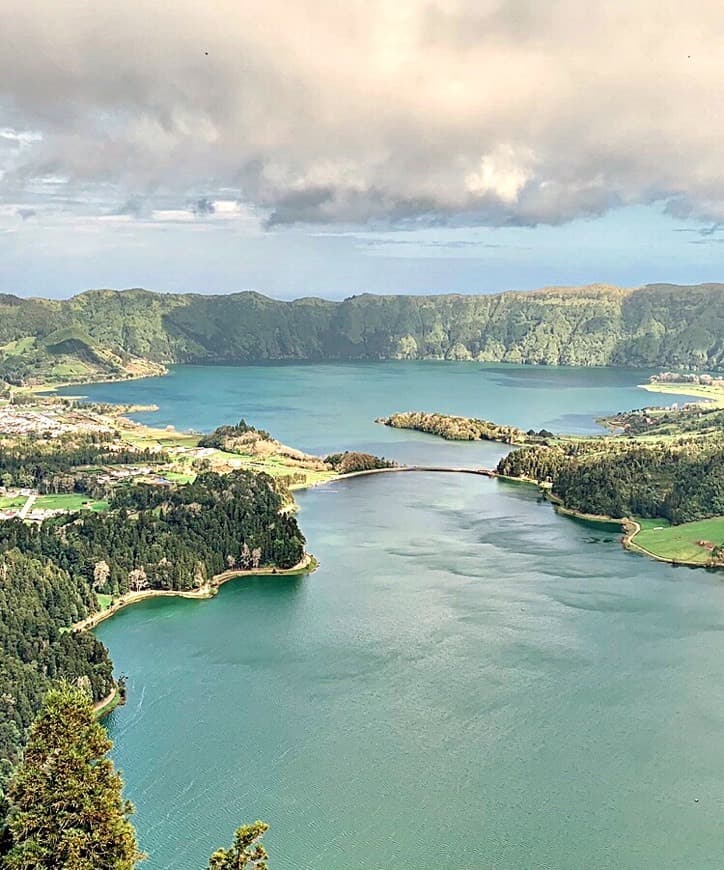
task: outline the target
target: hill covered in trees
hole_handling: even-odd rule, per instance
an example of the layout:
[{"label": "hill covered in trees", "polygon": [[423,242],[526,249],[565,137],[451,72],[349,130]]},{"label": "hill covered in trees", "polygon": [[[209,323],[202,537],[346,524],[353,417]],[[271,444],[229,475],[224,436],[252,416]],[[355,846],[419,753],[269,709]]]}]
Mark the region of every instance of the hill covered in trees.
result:
[{"label": "hill covered in trees", "polygon": [[96,701],[106,697],[113,687],[112,667],[105,647],[90,633],[75,634],[67,631],[68,627],[97,608],[96,598],[89,584],[78,581],[56,562],[23,552],[6,541],[0,555],[0,830],[5,810],[4,785],[19,755],[26,731],[39,707],[43,696],[53,680],[60,678],[82,682]]},{"label": "hill covered in trees", "polygon": [[[47,383],[104,379],[109,380],[161,374],[166,371],[163,366],[130,354],[118,345],[110,347],[95,340],[78,327],[71,327],[22,336],[5,344],[0,350],[0,379],[12,385],[21,385],[32,382]],[[51,320],[46,326],[54,326]]]},{"label": "hill covered in trees", "polygon": [[[55,380],[137,374],[170,363],[245,363],[267,360],[337,360],[438,359],[561,365],[597,365],[724,369],[724,283],[689,287],[661,284],[630,290],[601,285],[488,295],[394,296],[359,295],[337,303],[311,297],[283,303],[252,292],[225,295],[161,294],[139,289],[90,291],[66,300],[23,299],[0,294],[0,379],[18,382],[41,378]],[[81,359],[83,371],[75,371],[71,361]],[[52,361],[66,354],[64,366]]]},{"label": "hill covered in trees", "polygon": [[504,476],[526,478],[550,485],[552,494],[567,508],[582,513],[620,518],[633,516],[664,519],[675,525],[686,523],[724,514],[724,444],[720,438],[693,437],[648,442],[621,438],[563,439],[554,444],[529,446],[515,450],[499,461],[497,472]]}]

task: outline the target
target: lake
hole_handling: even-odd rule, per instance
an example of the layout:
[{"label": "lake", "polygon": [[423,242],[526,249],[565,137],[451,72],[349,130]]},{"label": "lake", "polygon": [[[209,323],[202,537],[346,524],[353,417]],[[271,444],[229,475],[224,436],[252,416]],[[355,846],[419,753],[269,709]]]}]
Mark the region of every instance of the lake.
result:
[{"label": "lake", "polygon": [[[428,868],[637,868],[720,868],[724,862],[721,821],[724,804],[724,594],[722,575],[661,565],[622,550],[616,532],[561,518],[529,487],[465,475],[421,474],[357,478],[298,493],[300,523],[321,566],[311,577],[265,577],[226,584],[212,601],[155,600],[128,609],[97,629],[120,673],[128,674],[129,700],[106,720],[136,813],[135,821],[150,870],[201,870],[214,848],[231,842],[235,826],[261,817],[272,825],[266,838],[273,870],[424,870]],[[201,430],[243,418],[306,450],[366,449],[405,461],[489,465],[505,450],[500,444],[457,444],[374,425],[375,416],[411,409],[477,415],[508,424],[573,432],[596,432],[594,416],[657,401],[636,387],[646,373],[619,370],[486,366],[470,363],[383,363],[201,368],[176,366],[167,378],[82,388],[92,399],[159,404],[160,411],[139,419]]]}]

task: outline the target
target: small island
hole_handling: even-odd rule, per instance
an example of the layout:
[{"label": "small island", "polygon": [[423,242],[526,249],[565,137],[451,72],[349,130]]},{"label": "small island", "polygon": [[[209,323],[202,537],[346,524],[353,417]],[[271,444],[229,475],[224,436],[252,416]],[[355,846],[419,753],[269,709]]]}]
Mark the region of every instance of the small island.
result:
[{"label": "small island", "polygon": [[386,417],[378,418],[375,422],[394,428],[408,429],[438,436],[447,440],[466,441],[482,440],[500,442],[507,444],[524,444],[540,442],[553,435],[544,429],[537,433],[532,430],[527,432],[512,426],[501,425],[487,420],[435,413],[415,412],[402,412]]}]

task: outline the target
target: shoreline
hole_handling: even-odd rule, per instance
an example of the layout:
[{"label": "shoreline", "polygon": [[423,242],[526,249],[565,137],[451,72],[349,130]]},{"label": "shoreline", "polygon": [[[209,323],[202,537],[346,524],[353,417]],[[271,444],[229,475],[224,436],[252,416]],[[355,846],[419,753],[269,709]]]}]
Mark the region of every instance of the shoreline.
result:
[{"label": "shoreline", "polygon": [[114,682],[114,688],[106,697],[98,701],[93,704],[93,711],[97,719],[103,719],[119,706],[123,703],[119,684]]},{"label": "shoreline", "polygon": [[724,390],[720,387],[712,387],[705,385],[681,382],[652,382],[636,385],[645,391],[665,396],[688,396],[702,404],[717,407],[724,407]]},{"label": "shoreline", "polygon": [[699,561],[669,558],[654,552],[636,543],[635,538],[643,528],[636,519],[631,517],[617,518],[601,515],[587,514],[568,508],[555,501],[555,497],[548,497],[555,510],[565,516],[595,525],[609,524],[619,526],[622,532],[621,543],[624,550],[642,556],[676,567],[680,566],[685,567],[711,570],[721,570],[724,566],[718,565],[712,565]]},{"label": "shoreline", "polygon": [[111,618],[121,611],[137,603],[156,598],[184,598],[194,600],[207,600],[216,596],[220,587],[230,581],[242,577],[265,576],[291,576],[314,573],[319,564],[313,554],[305,553],[304,557],[294,566],[284,569],[273,566],[254,569],[234,569],[215,575],[204,585],[195,589],[181,590],[148,589],[126,593],[105,610],[94,613],[70,626],[71,632],[94,630],[99,624]]},{"label": "shoreline", "polygon": [[[621,542],[624,549],[639,555],[647,556],[657,561],[673,565],[714,570],[719,566],[713,566],[700,562],[670,559],[650,551],[636,543],[634,539],[641,530],[641,525],[631,517],[616,518],[611,516],[585,513],[565,506],[560,499],[552,494],[545,484],[530,478],[503,475],[488,469],[472,470],[474,469],[408,466],[401,466],[393,468],[375,469],[342,475],[324,483],[330,483],[354,477],[385,472],[412,472],[437,471],[449,473],[471,473],[508,483],[519,485],[535,486],[556,512],[566,517],[595,525],[607,525],[618,526],[622,533]],[[322,484],[311,484],[310,487],[317,486]]]},{"label": "shoreline", "polygon": [[599,526],[605,524],[618,526],[622,533],[620,541],[624,550],[642,556],[676,567],[680,566],[685,567],[711,570],[722,570],[724,566],[712,565],[699,561],[669,558],[656,553],[636,543],[635,538],[642,529],[641,525],[634,517],[627,517],[617,518],[607,515],[588,514],[565,506],[560,499],[549,491],[541,484],[533,479],[496,475],[498,480],[536,486],[556,512],[566,517]]},{"label": "shoreline", "polygon": [[615,518],[609,515],[591,514],[567,507],[560,498],[548,492],[547,499],[553,506],[556,512],[574,519],[578,519],[593,524],[604,524],[617,525],[623,528],[626,522],[636,522],[629,518]]},{"label": "shoreline", "polygon": [[683,567],[705,569],[712,571],[722,570],[724,566],[720,565],[711,565],[704,562],[681,559],[672,559],[659,555],[636,543],[634,539],[638,535],[642,528],[639,522],[632,518],[628,518],[622,522],[624,529],[624,536],[622,540],[626,549],[637,554],[646,556],[659,562],[667,563],[676,567],[680,566]]},{"label": "shoreline", "polygon": [[[103,378],[96,380],[85,380],[79,381],[75,380],[67,381],[44,385],[36,384],[13,388],[17,391],[26,391],[34,395],[53,394],[59,390],[68,387],[75,387],[92,386],[100,384],[111,384],[157,377],[166,377],[169,373],[169,368],[164,364],[161,371],[153,373],[135,374],[124,377],[112,378]],[[79,396],[79,397],[70,396],[65,398],[78,399],[86,397]]]},{"label": "shoreline", "polygon": [[[624,549],[668,564],[710,569],[714,567],[701,562],[670,559],[648,550],[634,541],[641,529],[640,524],[630,517],[619,518],[584,513],[567,507],[551,493],[545,483],[529,478],[501,475],[495,469],[433,466],[400,465],[390,467],[361,470],[337,475],[326,480],[291,485],[290,491],[300,491],[349,479],[383,473],[422,472],[435,472],[476,474],[515,484],[534,485],[553,506],[555,510],[565,516],[593,524],[607,524],[619,526],[624,533],[621,540]],[[92,629],[124,608],[140,601],[158,597],[180,597],[200,600],[213,597],[223,583],[241,576],[303,573],[315,571],[316,561],[308,555],[298,565],[288,569],[271,568],[223,572],[198,589],[186,590],[146,590],[128,593],[104,611],[98,612],[71,626],[71,631]],[[661,395],[671,394],[686,395],[709,404],[724,404],[724,396],[721,389],[716,390],[696,384],[645,383],[636,385],[640,389]],[[166,377],[169,373],[168,367],[164,366],[161,372],[89,381],[71,381],[50,385],[21,388],[35,394],[52,394],[62,387],[118,383],[156,377]],[[137,429],[152,431],[147,424],[131,421]],[[298,509],[296,501],[285,507],[292,512]],[[168,432],[179,436],[184,434],[173,426]]]}]

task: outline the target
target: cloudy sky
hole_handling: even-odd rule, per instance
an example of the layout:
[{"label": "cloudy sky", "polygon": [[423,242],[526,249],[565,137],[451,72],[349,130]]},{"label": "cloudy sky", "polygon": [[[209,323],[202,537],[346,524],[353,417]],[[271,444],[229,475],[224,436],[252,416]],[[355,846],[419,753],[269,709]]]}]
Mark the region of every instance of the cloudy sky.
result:
[{"label": "cloudy sky", "polygon": [[584,3],[574,0],[197,0],[4,0],[0,57],[0,292],[57,296],[101,286],[220,292],[251,288],[282,297],[316,294],[339,298],[357,292],[472,292],[601,281],[630,285],[654,281],[724,280],[724,16],[719,0],[638,0]]}]

